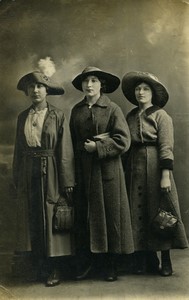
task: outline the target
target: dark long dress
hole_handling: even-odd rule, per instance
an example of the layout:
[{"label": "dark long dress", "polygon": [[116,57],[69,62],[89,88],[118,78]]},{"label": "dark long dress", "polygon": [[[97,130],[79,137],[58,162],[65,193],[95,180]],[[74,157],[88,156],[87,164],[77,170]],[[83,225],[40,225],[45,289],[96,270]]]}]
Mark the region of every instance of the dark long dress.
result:
[{"label": "dark long dress", "polygon": [[[134,241],[135,251],[150,250],[158,251],[159,250],[167,250],[173,248],[184,248],[188,247],[188,243],[183,223],[182,222],[180,213],[178,197],[172,171],[173,167],[173,127],[171,117],[162,109],[154,106],[147,109],[144,113],[140,115],[138,107],[134,109],[128,114],[127,119],[131,134],[131,141],[132,145],[127,159],[124,163],[126,171],[126,179],[130,202],[131,215]],[[150,226],[152,218],[156,215],[159,207],[161,194],[160,188],[161,170],[164,169],[169,169],[170,171],[171,187],[170,198],[179,217],[179,222],[173,238],[162,239],[153,233]]]},{"label": "dark long dress", "polygon": [[[129,253],[133,252],[133,242],[129,207],[121,158],[121,154],[128,150],[130,143],[130,135],[127,123],[120,108],[107,97],[102,95],[96,103],[89,109],[85,99],[80,102],[73,108],[70,123],[73,142],[75,155],[76,169],[76,197],[75,201],[76,209],[76,225],[77,247],[81,249],[89,245],[91,252],[96,253]],[[84,143],[87,139],[91,139],[95,136],[104,133],[110,134],[102,140],[96,141],[97,151],[93,154],[87,152],[84,148]]]}]

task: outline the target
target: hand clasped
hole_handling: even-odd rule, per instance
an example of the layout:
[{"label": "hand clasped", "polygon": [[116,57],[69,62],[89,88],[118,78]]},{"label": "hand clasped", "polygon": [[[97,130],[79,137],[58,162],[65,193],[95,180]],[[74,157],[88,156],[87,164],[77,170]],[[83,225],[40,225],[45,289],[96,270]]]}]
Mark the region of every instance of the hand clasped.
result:
[{"label": "hand clasped", "polygon": [[92,153],[96,151],[96,143],[95,142],[88,139],[87,140],[84,144],[84,147],[87,152]]}]

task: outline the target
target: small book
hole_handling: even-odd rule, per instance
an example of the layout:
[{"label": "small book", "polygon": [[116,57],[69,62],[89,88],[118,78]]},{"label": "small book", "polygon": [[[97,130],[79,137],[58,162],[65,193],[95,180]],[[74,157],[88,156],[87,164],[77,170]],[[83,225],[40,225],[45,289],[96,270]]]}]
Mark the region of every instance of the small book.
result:
[{"label": "small book", "polygon": [[94,141],[99,141],[106,138],[110,137],[110,132],[106,132],[101,134],[100,134],[93,137],[94,139]]}]

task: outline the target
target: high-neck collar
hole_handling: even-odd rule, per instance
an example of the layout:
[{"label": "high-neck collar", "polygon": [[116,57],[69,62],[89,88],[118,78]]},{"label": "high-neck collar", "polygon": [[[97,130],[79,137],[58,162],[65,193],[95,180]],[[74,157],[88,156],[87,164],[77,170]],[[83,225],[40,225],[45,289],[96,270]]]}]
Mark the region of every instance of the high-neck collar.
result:
[{"label": "high-neck collar", "polygon": [[[93,106],[106,107],[107,107],[110,102],[110,100],[106,95],[102,94],[97,101]],[[79,103],[78,102],[78,106],[88,105],[86,97]]]},{"label": "high-neck collar", "polygon": [[[161,109],[159,106],[155,105],[148,107],[147,109],[143,111],[143,115],[145,113],[147,116],[151,114],[156,111]],[[133,109],[133,113],[138,113],[139,111],[139,107],[137,107]]]}]

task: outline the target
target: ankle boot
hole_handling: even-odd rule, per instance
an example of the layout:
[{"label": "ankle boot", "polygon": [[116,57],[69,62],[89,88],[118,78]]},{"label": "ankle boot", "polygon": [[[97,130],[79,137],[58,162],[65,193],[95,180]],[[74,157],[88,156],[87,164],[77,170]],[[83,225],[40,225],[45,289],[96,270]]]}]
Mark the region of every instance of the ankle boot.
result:
[{"label": "ankle boot", "polygon": [[170,255],[170,251],[168,250],[164,251],[161,251],[161,275],[164,276],[171,276],[173,272],[172,267]]},{"label": "ankle boot", "polygon": [[53,270],[49,276],[47,280],[46,285],[48,287],[53,287],[59,284],[60,282],[60,274],[59,270],[55,269],[53,269]]},{"label": "ankle boot", "polygon": [[146,270],[146,256],[144,251],[139,251],[134,253],[135,264],[134,271],[135,274],[140,275],[145,274]]},{"label": "ankle boot", "polygon": [[85,255],[85,253],[79,253],[76,258],[76,280],[82,280],[87,278],[91,276],[92,275],[93,267],[93,257],[92,253],[88,253],[88,251]]},{"label": "ankle boot", "polygon": [[87,278],[90,277],[92,270],[92,264],[87,264],[85,265],[79,265],[77,268],[76,280],[82,280]]},{"label": "ankle boot", "polygon": [[60,282],[60,259],[56,257],[52,257],[54,258],[50,258],[48,259],[49,267],[49,275],[46,282],[46,287],[53,287],[59,284]]},{"label": "ankle boot", "polygon": [[105,257],[105,275],[104,277],[105,281],[112,282],[117,280],[117,271],[116,260],[116,256],[113,254],[106,254]]}]

